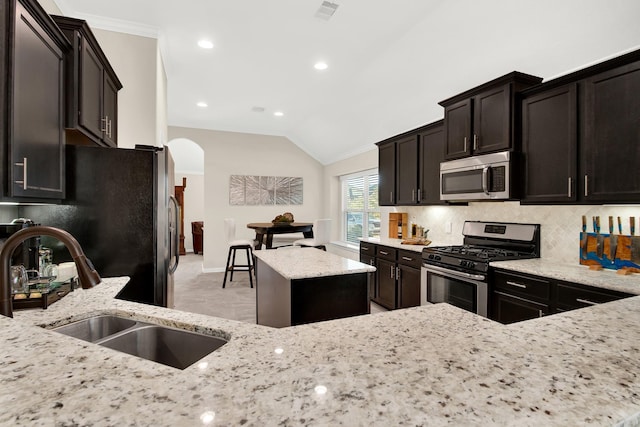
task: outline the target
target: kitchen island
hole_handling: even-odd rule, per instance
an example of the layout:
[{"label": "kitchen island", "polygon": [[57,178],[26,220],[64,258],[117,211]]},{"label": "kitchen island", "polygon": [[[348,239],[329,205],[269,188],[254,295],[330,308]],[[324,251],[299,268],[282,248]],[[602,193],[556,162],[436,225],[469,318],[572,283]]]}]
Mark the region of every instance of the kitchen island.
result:
[{"label": "kitchen island", "polygon": [[294,247],[271,251],[256,252],[256,316],[258,324],[273,327],[283,327],[365,314],[370,313],[369,280],[369,273],[376,272],[374,267],[314,248]]},{"label": "kitchen island", "polygon": [[[158,426],[237,425],[262,426],[332,425],[357,426],[422,425],[557,425],[603,425],[610,426],[640,411],[640,357],[640,296],[506,326],[445,304],[425,306],[277,329],[114,299],[127,279],[108,279],[93,289],[78,290],[44,310],[15,311],[15,319],[0,317],[0,408],[0,425],[22,426],[79,425],[105,426],[122,425]],[[230,342],[186,369],[179,370],[46,330],[37,325],[55,326],[98,313],[110,313],[226,337]]]}]

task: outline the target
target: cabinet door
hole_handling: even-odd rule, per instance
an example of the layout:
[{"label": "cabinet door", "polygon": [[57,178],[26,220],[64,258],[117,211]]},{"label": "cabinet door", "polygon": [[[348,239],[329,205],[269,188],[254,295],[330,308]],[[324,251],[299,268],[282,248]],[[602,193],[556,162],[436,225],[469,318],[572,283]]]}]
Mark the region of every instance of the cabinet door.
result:
[{"label": "cabinet door", "polygon": [[549,313],[549,306],[522,298],[496,291],[493,291],[491,301],[491,319],[506,324],[532,319],[544,316]]},{"label": "cabinet door", "polygon": [[[376,276],[375,272],[369,274],[368,280],[369,282],[369,299],[376,299],[377,297]],[[375,258],[361,253],[360,256],[360,262],[373,266],[375,266]]]},{"label": "cabinet door", "polygon": [[79,124],[98,139],[102,139],[105,126],[102,108],[103,96],[103,67],[97,54],[86,40],[83,40],[82,47],[82,51],[80,79]]},{"label": "cabinet door", "polygon": [[424,132],[419,135],[419,181],[418,198],[419,204],[423,205],[444,204],[440,199],[440,164],[444,159],[444,127],[441,125],[437,127]]},{"label": "cabinet door", "polygon": [[420,269],[414,268],[399,264],[398,267],[398,308],[406,308],[420,305]]},{"label": "cabinet door", "polygon": [[418,150],[418,140],[416,135],[405,138],[401,139],[396,142],[396,152],[397,156],[396,169],[396,186],[397,190],[396,205],[412,205],[417,203]]},{"label": "cabinet door", "polygon": [[524,203],[571,202],[576,202],[577,152],[577,98],[576,85],[572,84],[526,98],[522,104],[522,148],[525,164]]},{"label": "cabinet door", "polygon": [[557,304],[560,309],[564,311],[586,307],[633,296],[629,294],[600,288],[595,288],[582,285],[577,285],[561,283],[557,285]]},{"label": "cabinet door", "polygon": [[16,7],[14,49],[12,101],[11,105],[11,124],[10,156],[11,166],[9,196],[15,196],[60,199],[64,197],[64,147],[63,122],[64,118],[63,69],[64,53],[38,23],[18,1]]},{"label": "cabinet door", "polygon": [[584,116],[581,122],[583,129],[581,145],[581,163],[583,174],[581,181],[583,198],[589,202],[640,202],[640,174],[636,168],[640,163],[640,115],[640,61],[599,74],[584,81]]},{"label": "cabinet door", "polygon": [[104,101],[103,105],[104,123],[104,141],[108,146],[117,147],[117,100],[118,88],[113,80],[105,73],[104,75],[103,92],[103,97]]},{"label": "cabinet door", "polygon": [[467,99],[451,105],[445,108],[445,159],[453,159],[467,156],[471,154],[471,127],[472,105],[471,99]]},{"label": "cabinet door", "polygon": [[395,144],[393,143],[389,143],[379,146],[379,206],[391,206],[395,205],[396,198],[395,187],[396,172],[395,167],[396,167]]},{"label": "cabinet door", "polygon": [[511,120],[510,95],[509,84],[504,86],[492,89],[475,96],[473,100],[473,138],[472,149],[475,155],[509,149],[511,146]]},{"label": "cabinet door", "polygon": [[377,284],[377,297],[374,301],[388,309],[396,309],[396,263],[381,259],[377,259],[376,265],[377,271],[376,270]]}]

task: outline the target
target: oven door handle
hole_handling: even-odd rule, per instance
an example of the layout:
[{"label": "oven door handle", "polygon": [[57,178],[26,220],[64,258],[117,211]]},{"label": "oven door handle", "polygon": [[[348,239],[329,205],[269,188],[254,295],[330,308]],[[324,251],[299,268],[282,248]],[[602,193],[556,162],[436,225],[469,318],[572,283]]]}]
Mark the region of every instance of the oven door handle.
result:
[{"label": "oven door handle", "polygon": [[436,266],[427,264],[423,264],[423,266],[427,271],[431,271],[437,273],[443,274],[456,277],[479,281],[484,281],[486,276],[482,275],[472,274],[458,271]]}]

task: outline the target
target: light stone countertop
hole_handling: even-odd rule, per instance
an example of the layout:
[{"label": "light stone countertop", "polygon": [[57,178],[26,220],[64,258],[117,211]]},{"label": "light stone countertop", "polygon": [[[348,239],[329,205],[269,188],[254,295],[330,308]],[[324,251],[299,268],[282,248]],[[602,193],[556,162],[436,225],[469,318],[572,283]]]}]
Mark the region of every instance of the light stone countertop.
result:
[{"label": "light stone countertop", "polygon": [[549,278],[598,287],[632,294],[636,295],[640,295],[640,274],[621,275],[617,274],[615,270],[610,270],[604,269],[599,271],[591,270],[586,266],[578,264],[564,264],[556,263],[543,259],[529,259],[525,260],[499,261],[490,263],[491,267],[535,275],[542,276]]},{"label": "light stone countertop", "polygon": [[[113,299],[127,279],[108,279],[91,290],[78,290],[45,309],[16,311],[14,319],[0,317],[0,408],[0,425],[23,426],[83,425],[100,426],[128,425],[151,426],[245,425],[250,426],[368,426],[413,425],[517,426],[528,425],[561,426],[610,426],[640,411],[640,296],[506,326],[446,304],[439,304],[277,329]],[[33,325],[62,323],[100,313],[110,313],[229,337],[229,343],[182,371],[62,335]]]},{"label": "light stone countertop", "polygon": [[376,268],[372,266],[315,248],[304,248],[292,246],[283,249],[254,251],[255,256],[267,264],[287,280],[340,275],[374,272]]},{"label": "light stone countertop", "polygon": [[[423,245],[416,245],[404,244],[400,243],[405,239],[396,239],[381,237],[379,238],[361,238],[360,241],[365,242],[392,247],[400,249],[403,249],[417,252],[421,252],[427,246]],[[439,246],[433,242],[428,246]]]}]

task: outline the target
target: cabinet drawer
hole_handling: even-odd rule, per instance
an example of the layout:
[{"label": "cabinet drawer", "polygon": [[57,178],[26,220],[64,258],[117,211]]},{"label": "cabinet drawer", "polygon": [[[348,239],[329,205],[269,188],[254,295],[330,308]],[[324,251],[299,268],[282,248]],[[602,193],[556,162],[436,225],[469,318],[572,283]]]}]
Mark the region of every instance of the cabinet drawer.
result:
[{"label": "cabinet drawer", "polygon": [[375,257],[376,253],[375,254],[377,245],[370,243],[364,242],[360,242],[360,253],[366,255],[373,257]]},{"label": "cabinet drawer", "polygon": [[510,273],[502,271],[496,271],[494,277],[494,289],[510,294],[518,295],[539,300],[546,303],[550,297],[550,293],[551,285],[549,281],[543,278]]},{"label": "cabinet drawer", "polygon": [[376,256],[379,258],[388,260],[392,261],[396,261],[397,255],[397,249],[391,247],[383,246],[378,246]]},{"label": "cabinet drawer", "polygon": [[584,286],[567,284],[557,284],[557,300],[558,306],[569,309],[586,307],[632,296],[632,295],[620,292]]},{"label": "cabinet drawer", "polygon": [[418,252],[406,250],[398,250],[397,257],[398,264],[400,264],[419,269],[421,268],[422,256],[421,252]]}]

